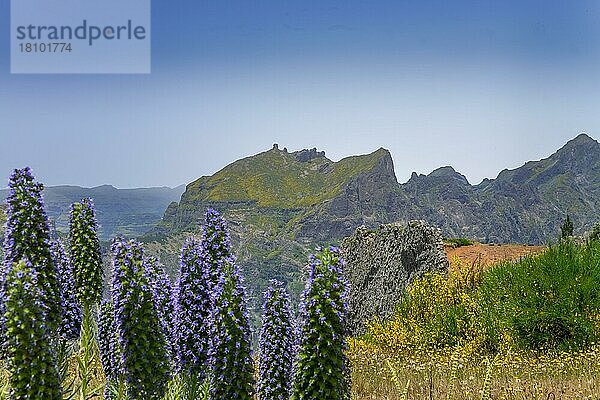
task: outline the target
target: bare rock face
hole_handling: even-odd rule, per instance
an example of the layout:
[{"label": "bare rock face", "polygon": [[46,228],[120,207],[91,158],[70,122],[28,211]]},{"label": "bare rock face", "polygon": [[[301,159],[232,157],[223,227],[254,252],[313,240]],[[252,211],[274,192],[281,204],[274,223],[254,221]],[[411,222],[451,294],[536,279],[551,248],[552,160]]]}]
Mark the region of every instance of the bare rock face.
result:
[{"label": "bare rock face", "polygon": [[317,148],[316,148],[309,149],[304,149],[298,152],[294,152],[294,154],[297,160],[301,162],[308,162],[314,159],[321,157],[325,157],[325,151],[317,151]]},{"label": "bare rock face", "polygon": [[439,229],[429,226],[423,221],[412,221],[406,224],[397,223],[382,225],[373,231],[363,227],[358,228],[353,235],[343,241],[342,250],[347,263],[346,272],[350,284],[349,313],[349,328],[354,335],[364,332],[364,323],[376,317],[384,318],[390,316],[399,302],[407,285],[428,271],[448,271],[448,262],[444,249],[441,232]]}]

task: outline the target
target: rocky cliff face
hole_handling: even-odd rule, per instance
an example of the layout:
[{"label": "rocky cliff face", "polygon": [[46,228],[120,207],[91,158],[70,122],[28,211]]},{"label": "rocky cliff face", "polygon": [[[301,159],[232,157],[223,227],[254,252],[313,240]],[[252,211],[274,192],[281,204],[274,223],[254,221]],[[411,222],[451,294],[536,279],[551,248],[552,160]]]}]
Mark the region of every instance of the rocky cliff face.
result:
[{"label": "rocky cliff face", "polygon": [[550,157],[537,161],[531,161],[516,169],[502,171],[495,180],[487,179],[474,187],[449,167],[437,170],[426,176],[413,174],[412,178],[401,187],[410,199],[409,204],[400,211],[400,219],[424,219],[442,229],[444,236],[466,237],[486,242],[507,242],[543,244],[556,238],[561,224],[568,213],[575,222],[576,233],[580,234],[591,229],[600,218],[600,144],[588,136],[583,134],[570,141]]},{"label": "rocky cliff face", "polygon": [[370,155],[376,158],[376,162],[368,169],[363,170],[352,176],[342,185],[338,194],[334,197],[314,206],[299,221],[297,239],[308,242],[328,242],[334,239],[338,240],[353,233],[357,226],[365,225],[372,226],[391,221],[396,219],[400,198],[404,195],[398,186],[390,153],[383,148]]},{"label": "rocky cliff face", "polygon": [[271,150],[234,162],[212,176],[201,178],[189,184],[179,203],[169,206],[160,224],[143,238],[151,248],[176,269],[176,258],[163,249],[176,249],[186,235],[197,234],[206,208],[213,207],[224,214],[232,234],[232,240],[240,265],[244,266],[251,295],[258,299],[268,280],[276,277],[289,283],[291,291],[297,296],[302,288],[302,266],[306,263],[308,255],[318,245],[339,243],[343,237],[349,235],[360,225],[372,226],[393,220],[392,209],[400,192],[394,172],[390,153],[383,148],[367,155],[350,157],[334,162],[326,158],[325,153],[316,149],[293,152],[274,146]]},{"label": "rocky cliff face", "polygon": [[364,331],[364,322],[377,317],[384,318],[392,314],[402,297],[404,289],[415,279],[428,272],[437,271],[447,271],[448,263],[440,230],[429,226],[424,221],[412,221],[406,224],[399,223],[383,225],[373,230],[363,227],[358,228],[354,234],[343,241],[342,246],[343,255],[346,262],[346,273],[350,285],[349,308],[349,323],[351,331],[355,334]]}]

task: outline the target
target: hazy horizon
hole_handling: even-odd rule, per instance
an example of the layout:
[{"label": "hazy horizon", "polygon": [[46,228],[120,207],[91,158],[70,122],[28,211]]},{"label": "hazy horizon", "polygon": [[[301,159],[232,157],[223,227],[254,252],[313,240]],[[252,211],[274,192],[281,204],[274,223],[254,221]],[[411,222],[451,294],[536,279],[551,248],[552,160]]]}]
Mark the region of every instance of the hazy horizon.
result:
[{"label": "hazy horizon", "polygon": [[[392,154],[399,183],[407,181],[413,171],[424,174],[449,164],[474,184],[529,161],[547,157],[582,131],[600,138],[600,3],[593,1],[443,1],[401,2],[319,1],[202,3],[184,0],[176,3],[154,1],[152,13],[152,73],[148,75],[10,75],[9,35],[0,35],[0,80],[0,182],[6,182],[12,168],[30,165],[38,179],[49,186],[68,184],[91,187],[107,184],[122,188],[161,186],[174,187],[211,174],[235,160],[269,149],[275,142],[290,150],[317,147],[333,160],[386,147]],[[0,3],[0,24],[6,28],[10,21],[9,2]]]}]

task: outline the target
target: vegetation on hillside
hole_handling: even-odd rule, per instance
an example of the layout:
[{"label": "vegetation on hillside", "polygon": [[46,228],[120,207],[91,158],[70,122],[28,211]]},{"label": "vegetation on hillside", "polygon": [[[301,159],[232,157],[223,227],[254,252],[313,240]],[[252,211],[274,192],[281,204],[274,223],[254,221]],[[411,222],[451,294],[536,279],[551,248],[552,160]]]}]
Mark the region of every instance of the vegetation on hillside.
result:
[{"label": "vegetation on hillside", "polygon": [[344,158],[338,162],[332,162],[323,156],[307,161],[299,161],[293,153],[273,149],[254,156],[238,160],[209,177],[203,177],[189,184],[186,191],[186,201],[218,202],[223,201],[250,201],[261,207],[272,207],[294,209],[313,205],[336,196],[345,182],[351,177],[373,168],[387,150],[381,149],[368,155]]}]

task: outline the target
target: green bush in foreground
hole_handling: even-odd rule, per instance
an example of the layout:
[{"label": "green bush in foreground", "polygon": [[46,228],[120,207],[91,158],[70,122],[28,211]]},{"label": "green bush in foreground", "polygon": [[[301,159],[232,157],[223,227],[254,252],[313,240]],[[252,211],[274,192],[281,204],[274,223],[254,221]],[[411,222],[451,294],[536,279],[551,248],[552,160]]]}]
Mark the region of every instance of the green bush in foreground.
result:
[{"label": "green bush in foreground", "polygon": [[566,238],[570,237],[574,235],[574,225],[569,215],[567,215],[565,220],[561,226],[561,238]]},{"label": "green bush in foreground", "polygon": [[518,262],[501,264],[486,272],[480,290],[480,305],[483,323],[487,330],[487,339],[494,349],[497,345],[502,332],[508,333],[522,347],[532,349],[559,349],[564,350],[580,348],[594,341],[597,336],[593,320],[600,310],[600,242],[592,242],[587,245],[577,245],[567,241],[549,248],[541,255],[524,258]]}]

